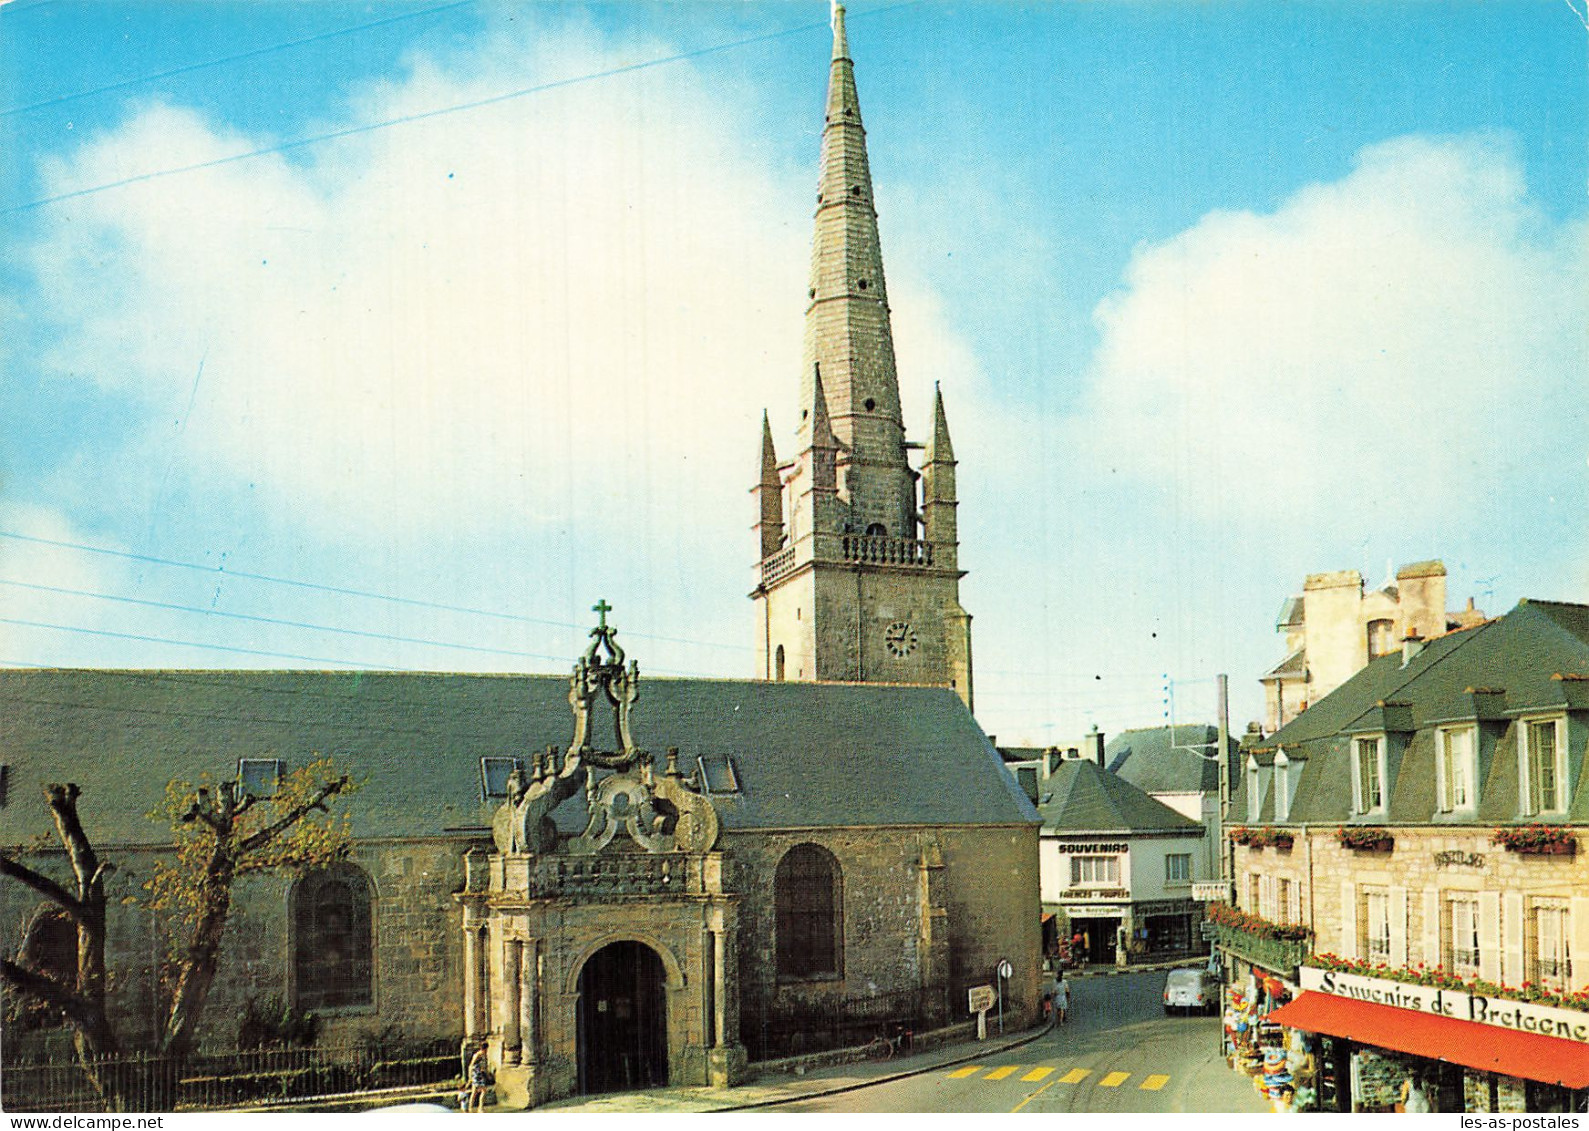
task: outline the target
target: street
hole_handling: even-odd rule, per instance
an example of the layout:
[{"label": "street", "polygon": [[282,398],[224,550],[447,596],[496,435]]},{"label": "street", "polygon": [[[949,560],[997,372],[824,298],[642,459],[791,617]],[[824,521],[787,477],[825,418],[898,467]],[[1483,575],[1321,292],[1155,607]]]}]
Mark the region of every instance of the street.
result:
[{"label": "street", "polygon": [[1228,1070],[1219,1052],[1218,1018],[1164,1016],[1160,996],[1166,975],[1160,970],[1133,974],[1079,978],[1072,981],[1073,1001],[1069,1022],[1032,1043],[996,1056],[834,1096],[780,1106],[777,1110],[819,1112],[1218,1112],[1255,1113],[1269,1110],[1245,1078]]}]

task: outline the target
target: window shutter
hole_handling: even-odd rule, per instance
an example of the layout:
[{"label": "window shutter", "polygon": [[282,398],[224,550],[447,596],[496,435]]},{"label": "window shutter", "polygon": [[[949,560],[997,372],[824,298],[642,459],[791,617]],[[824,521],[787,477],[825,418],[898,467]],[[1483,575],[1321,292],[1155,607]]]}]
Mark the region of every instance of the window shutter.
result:
[{"label": "window shutter", "polygon": [[1407,890],[1403,887],[1391,887],[1389,892],[1389,963],[1393,966],[1407,966]]},{"label": "window shutter", "polygon": [[1571,900],[1570,919],[1568,926],[1568,944],[1571,967],[1571,989],[1579,990],[1589,986],[1589,897],[1574,896]]},{"label": "window shutter", "polygon": [[1501,981],[1500,892],[1478,892],[1480,961],[1479,966],[1480,977],[1492,981]]},{"label": "window shutter", "polygon": [[1502,939],[1502,983],[1519,986],[1527,977],[1524,971],[1524,901],[1521,893],[1509,891],[1503,894]]},{"label": "window shutter", "polygon": [[1354,959],[1358,958],[1358,941],[1356,887],[1352,882],[1348,881],[1342,883],[1341,898],[1341,939],[1339,953],[1344,958]]},{"label": "window shutter", "polygon": [[1426,965],[1433,966],[1440,965],[1442,961],[1440,938],[1440,915],[1439,894],[1437,889],[1431,888],[1423,890],[1422,954],[1421,959]]}]

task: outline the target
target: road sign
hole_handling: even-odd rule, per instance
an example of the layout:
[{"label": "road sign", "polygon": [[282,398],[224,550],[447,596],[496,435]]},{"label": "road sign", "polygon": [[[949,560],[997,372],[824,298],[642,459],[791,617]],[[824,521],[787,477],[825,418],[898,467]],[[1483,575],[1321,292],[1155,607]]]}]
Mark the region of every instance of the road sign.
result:
[{"label": "road sign", "polygon": [[1212,940],[1216,938],[1218,934],[1215,924],[1206,921],[1200,924],[1200,929],[1201,937],[1206,940]]},{"label": "road sign", "polygon": [[969,1011],[974,1013],[983,1012],[993,1007],[995,1000],[995,991],[991,985],[981,985],[968,988],[968,995]]},{"label": "road sign", "polygon": [[1194,882],[1191,886],[1191,899],[1199,901],[1205,901],[1230,902],[1230,889],[1228,884],[1221,882]]},{"label": "road sign", "polygon": [[1013,976],[1013,965],[1007,960],[1001,960],[997,968],[997,972],[1001,978],[1008,979]]}]

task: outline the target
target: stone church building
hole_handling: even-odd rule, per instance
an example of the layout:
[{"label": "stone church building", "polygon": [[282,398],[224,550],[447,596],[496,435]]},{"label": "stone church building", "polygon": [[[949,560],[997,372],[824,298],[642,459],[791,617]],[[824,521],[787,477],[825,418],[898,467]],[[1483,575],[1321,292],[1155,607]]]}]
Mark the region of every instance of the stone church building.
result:
[{"label": "stone church building", "polygon": [[[0,844],[19,845],[49,830],[44,783],[78,781],[85,828],[117,871],[108,943],[125,1037],[152,1039],[160,990],[155,967],[166,928],[134,899],[167,833],[150,817],[170,780],[235,779],[262,796],[289,770],[328,754],[364,783],[343,802],[355,845],[345,865],[300,877],[268,874],[240,880],[202,1043],[227,1049],[247,1001],[271,995],[320,1017],[327,1042],[378,1031],[485,1043],[509,1104],[663,1084],[721,1085],[743,1078],[748,1063],[833,1044],[863,1044],[892,1022],[925,1029],[967,1021],[967,988],[993,982],[1002,960],[1015,970],[1003,987],[1005,1013],[1017,1026],[1037,1020],[1039,1000],[1038,816],[972,717],[969,619],[957,601],[954,459],[940,399],[920,473],[907,460],[859,110],[840,8],[836,17],[807,337],[799,456],[780,466],[767,431],[759,496],[761,573],[754,596],[764,667],[756,681],[644,679],[623,651],[605,605],[571,676],[278,671],[0,669]],[[40,955],[52,922],[22,885],[0,882],[0,945],[7,954]]]}]

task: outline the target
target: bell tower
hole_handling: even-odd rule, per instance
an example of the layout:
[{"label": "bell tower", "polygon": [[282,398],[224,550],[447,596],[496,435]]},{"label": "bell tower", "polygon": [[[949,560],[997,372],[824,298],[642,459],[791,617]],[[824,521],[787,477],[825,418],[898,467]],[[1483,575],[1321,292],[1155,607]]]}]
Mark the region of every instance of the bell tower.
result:
[{"label": "bell tower", "polygon": [[842,6],[834,5],[833,39],[814,226],[794,459],[779,462],[769,421],[764,418],[757,497],[760,559],[756,580],[758,676],[769,679],[925,684],[953,687],[969,707],[972,703],[970,617],[960,605],[955,462],[941,393],[935,393],[930,438],[925,446],[908,442],[902,417],[885,279],[865,139]]}]

